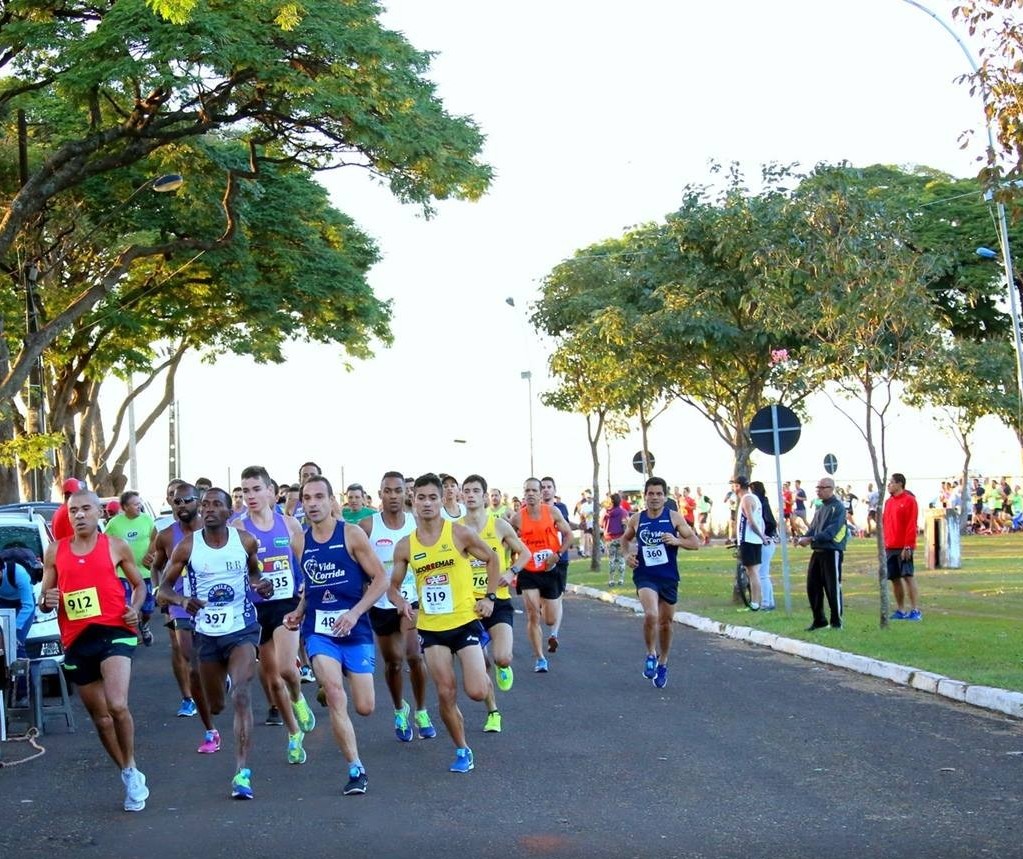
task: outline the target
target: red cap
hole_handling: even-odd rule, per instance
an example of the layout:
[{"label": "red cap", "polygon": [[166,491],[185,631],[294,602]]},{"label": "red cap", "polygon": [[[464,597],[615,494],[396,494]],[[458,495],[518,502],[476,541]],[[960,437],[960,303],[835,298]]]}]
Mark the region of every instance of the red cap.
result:
[{"label": "red cap", "polygon": [[74,493],[79,491],[83,488],[83,484],[77,479],[73,478],[69,478],[63,482],[63,493]]},{"label": "red cap", "polygon": [[119,513],[121,509],[121,506],[118,500],[110,500],[106,505],[106,510],[108,515],[113,516]]}]

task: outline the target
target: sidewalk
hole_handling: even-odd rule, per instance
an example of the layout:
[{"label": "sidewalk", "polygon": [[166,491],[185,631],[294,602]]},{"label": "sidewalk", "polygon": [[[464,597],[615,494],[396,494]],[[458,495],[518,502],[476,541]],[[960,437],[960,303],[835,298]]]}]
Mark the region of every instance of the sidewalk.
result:
[{"label": "sidewalk", "polygon": [[[724,623],[679,610],[674,616],[675,622],[703,631],[770,648],[774,650],[886,680],[970,705],[1005,714],[1023,720],[1023,693],[992,687],[973,685],[932,672],[851,653],[796,639],[788,638],[748,627]],[[619,595],[595,588],[569,584],[568,592],[612,604],[642,614],[642,606],[636,598]]]}]

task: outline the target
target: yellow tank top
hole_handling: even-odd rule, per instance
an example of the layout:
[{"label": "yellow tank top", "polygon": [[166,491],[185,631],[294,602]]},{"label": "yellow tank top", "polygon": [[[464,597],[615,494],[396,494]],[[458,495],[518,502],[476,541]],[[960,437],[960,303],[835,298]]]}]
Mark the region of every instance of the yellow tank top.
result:
[{"label": "yellow tank top", "polygon": [[[499,568],[502,573],[508,568],[504,562],[505,552],[502,538],[497,534],[496,519],[493,515],[488,515],[486,523],[479,533],[480,538],[494,551],[499,560]],[[475,599],[484,598],[488,592],[487,563],[470,555],[469,562],[473,572],[473,588]],[[507,586],[501,584],[495,592],[498,599],[510,599],[510,593]],[[469,527],[473,527],[463,518],[459,523]]]},{"label": "yellow tank top", "polygon": [[422,630],[439,632],[454,629],[477,619],[473,590],[473,572],[469,560],[460,554],[454,544],[451,521],[445,520],[438,540],[432,546],[425,546],[418,540],[418,529],[410,533],[410,566],[415,573],[419,604],[417,627]]}]

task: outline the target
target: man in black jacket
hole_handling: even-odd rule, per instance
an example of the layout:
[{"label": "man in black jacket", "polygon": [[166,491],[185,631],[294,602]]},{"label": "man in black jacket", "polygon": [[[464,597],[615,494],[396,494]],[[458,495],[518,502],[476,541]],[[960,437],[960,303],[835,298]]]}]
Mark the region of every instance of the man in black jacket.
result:
[{"label": "man in black jacket", "polygon": [[807,572],[807,593],[813,616],[809,631],[827,627],[829,623],[824,614],[824,600],[826,596],[830,613],[830,627],[837,629],[842,627],[841,567],[848,535],[845,504],[835,494],[834,478],[824,477],[817,482],[816,490],[821,502],[815,513],[807,533],[798,538],[797,545],[802,546],[810,545],[813,549]]}]

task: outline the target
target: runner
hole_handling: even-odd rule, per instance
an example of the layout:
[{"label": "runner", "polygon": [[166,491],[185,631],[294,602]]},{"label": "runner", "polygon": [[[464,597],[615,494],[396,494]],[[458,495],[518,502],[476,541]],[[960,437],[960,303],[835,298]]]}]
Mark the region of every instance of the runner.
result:
[{"label": "runner", "polygon": [[301,555],[303,534],[296,518],[274,511],[270,474],[261,466],[249,466],[241,472],[241,482],[247,507],[247,516],[233,523],[235,527],[246,531],[256,539],[264,576],[273,582],[273,595],[267,599],[261,599],[258,593],[249,595],[256,608],[261,631],[259,646],[259,670],[269,692],[269,703],[278,713],[268,712],[267,724],[273,724],[277,714],[288,730],[288,763],[302,764],[307,757],[302,745],[303,734],[314,730],[316,720],[302,694],[298,658],[299,634],[283,625],[283,618],[298,607],[300,582],[295,561]]},{"label": "runner", "polygon": [[361,484],[353,483],[346,488],[346,504],[342,510],[342,516],[344,521],[350,524],[355,524],[362,520],[373,516],[375,511],[366,505],[365,491]]},{"label": "runner", "polygon": [[[156,530],[154,520],[143,509],[139,493],[132,490],[122,492],[119,501],[121,510],[110,519],[103,531],[109,535],[117,537],[125,541],[131,549],[146,588],[146,597],[141,608],[141,619],[139,630],[142,641],[145,646],[152,646],[153,634],[150,627],[150,619],[155,608],[150,569],[143,563],[149,551],[153,534]],[[119,573],[125,593],[126,603],[130,603],[132,587],[121,570]]]},{"label": "runner", "polygon": [[[170,635],[173,672],[182,694],[182,701],[176,715],[180,717],[200,716],[205,731],[203,740],[197,749],[198,754],[211,754],[219,751],[221,743],[219,731],[215,727],[202,689],[196,651],[194,647],[194,618],[183,607],[175,602],[160,601],[168,614],[167,627]],[[203,528],[202,520],[198,515],[198,493],[194,486],[177,479],[169,495],[175,519],[174,523],[157,534],[151,562],[156,586],[158,590],[161,574],[175,548],[186,536]],[[174,585],[174,592],[179,597],[191,596],[184,589],[187,583],[187,576],[181,576]]]},{"label": "runner", "polygon": [[524,484],[524,504],[513,516],[511,524],[532,556],[517,577],[517,592],[524,597],[527,617],[527,633],[535,660],[534,672],[547,673],[550,665],[541,650],[541,619],[551,628],[557,619],[557,606],[561,592],[556,568],[559,561],[558,553],[562,545],[571,540],[571,533],[568,522],[557,507],[543,503],[541,499],[541,481],[530,477]]},{"label": "runner", "polygon": [[[508,552],[515,554],[512,566],[500,576],[492,614],[481,621],[489,637],[489,647],[483,649],[489,667],[493,661],[496,684],[501,691],[510,691],[514,680],[513,670],[511,666],[513,655],[513,627],[514,611],[508,587],[529,556],[528,550],[505,519],[492,513],[486,506],[487,484],[484,478],[474,474],[464,479],[461,489],[467,512],[460,522],[477,534],[494,552],[502,569]],[[486,562],[470,557],[473,574],[473,589],[476,600],[486,598],[489,588]],[[501,732],[502,718],[496,704],[496,697],[492,686],[486,698],[487,717],[483,732]]]},{"label": "runner", "polygon": [[[667,663],[673,636],[673,619],[679,580],[677,553],[679,548],[697,550],[700,544],[699,538],[677,512],[666,510],[667,484],[662,478],[652,477],[646,481],[644,488],[646,509],[631,516],[622,539],[622,550],[628,564],[633,570],[633,578],[644,613],[643,635],[647,653],[643,674],[658,689],[667,685]],[[637,552],[630,555],[629,544],[633,539],[637,539]]]},{"label": "runner", "polygon": [[[421,655],[415,617],[419,607],[414,573],[409,569],[401,586],[402,597],[412,605],[413,617],[409,620],[404,619],[384,592],[370,610],[369,619],[385,664],[385,678],[394,708],[394,730],[398,741],[409,742],[413,739],[412,718],[421,739],[431,739],[437,735],[426,707],[427,673]],[[389,580],[392,571],[394,550],[398,542],[415,529],[415,518],[404,510],[405,480],[399,471],[389,471],[384,474],[380,486],[381,510],[372,517],[359,522],[367,537]],[[405,662],[408,666],[415,708],[414,717],[408,703],[403,696]]]},{"label": "runner", "polygon": [[[253,720],[250,689],[255,670],[261,630],[255,607],[248,596],[253,590],[265,598],[273,595],[273,582],[263,577],[256,540],[249,534],[227,524],[231,509],[231,498],[226,490],[211,486],[201,497],[202,529],[187,533],[173,550],[159,589],[160,600],[185,609],[195,620],[195,644],[198,654],[203,694],[214,716],[224,710],[225,694],[230,694],[234,708],[235,774],[232,780],[231,797],[241,800],[252,799],[251,770],[247,765],[252,743]],[[187,566],[190,596],[175,591],[175,585]]]},{"label": "runner", "polygon": [[709,495],[705,494],[701,487],[697,487],[696,492],[698,517],[697,521],[699,532],[703,545],[710,545],[711,535],[711,527],[710,516],[713,502]]},{"label": "runner", "polygon": [[362,717],[372,714],[375,703],[373,680],[375,657],[372,630],[366,613],[388,586],[384,569],[361,528],[338,520],[334,515],[332,506],[333,490],[328,478],[314,475],[303,484],[301,501],[311,524],[305,532],[301,560],[304,588],[298,607],[284,618],[285,625],[292,630],[301,629],[317,675],[325,691],[335,739],[346,761],[348,778],[343,795],[365,794],[367,789],[366,770],[359,757],[354,728],[348,712],[343,680],[347,675],[350,693],[356,710]]},{"label": "runner", "polygon": [[547,643],[548,653],[555,653],[559,645],[559,638],[564,612],[563,596],[567,588],[567,581],[570,551],[574,542],[573,534],[567,506],[556,498],[556,486],[553,477],[547,476],[541,479],[541,496],[544,503],[556,507],[568,525],[568,533],[561,532],[561,549],[555,571],[558,587],[558,594],[554,607],[554,620]]},{"label": "runner", "polygon": [[[65,657],[63,669],[68,679],[78,686],[80,697],[110,758],[119,766],[125,791],[123,810],[133,813],[144,809],[149,793],[144,774],[136,767],[133,718],[128,703],[132,656],[137,643],[138,615],[147,593],[130,547],[118,537],[110,537],[97,531],[102,503],[93,491],[79,490],[71,493],[66,502],[74,534],[50,544],[45,552],[40,605],[47,610],[56,608]],[[123,588],[116,572],[119,566],[132,587],[131,602],[125,605]]]},{"label": "runner", "polygon": [[442,482],[443,498],[443,505],[441,511],[442,518],[451,521],[459,521],[465,514],[466,508],[459,498],[460,484],[456,478],[448,474],[440,473],[440,478]]},{"label": "runner", "polygon": [[504,496],[500,489],[494,488],[489,489],[489,502],[488,511],[491,515],[508,520],[510,520],[511,515],[511,511],[508,505],[504,500]]},{"label": "runner", "polygon": [[[419,476],[414,485],[417,525],[415,531],[400,540],[396,549],[388,597],[410,621],[413,616],[412,605],[400,594],[407,570],[411,567],[416,576],[417,593],[422,610],[418,614],[417,625],[429,672],[437,688],[442,718],[456,748],[455,760],[448,769],[452,772],[465,773],[474,769],[474,756],[466,741],[463,717],[457,705],[456,677],[453,663],[456,656],[461,666],[464,691],[473,700],[484,701],[491,686],[481,646],[484,631],[478,618],[489,617],[493,611],[499,579],[499,563],[495,553],[480,538],[465,526],[441,519],[442,480],[435,473]],[[469,560],[470,555],[487,563],[488,581],[486,598],[475,600],[473,594],[473,575]]]}]

